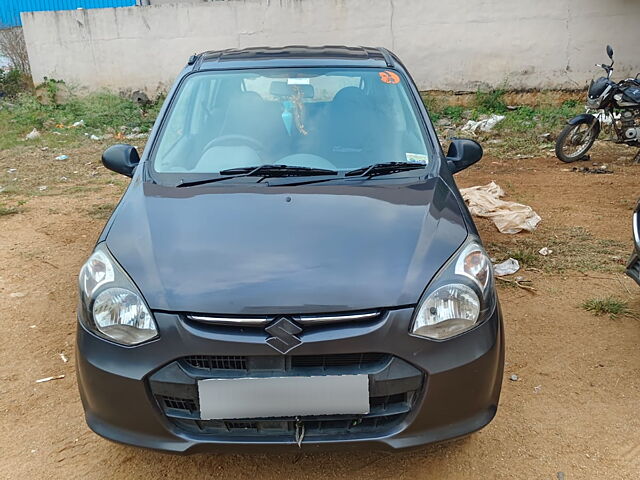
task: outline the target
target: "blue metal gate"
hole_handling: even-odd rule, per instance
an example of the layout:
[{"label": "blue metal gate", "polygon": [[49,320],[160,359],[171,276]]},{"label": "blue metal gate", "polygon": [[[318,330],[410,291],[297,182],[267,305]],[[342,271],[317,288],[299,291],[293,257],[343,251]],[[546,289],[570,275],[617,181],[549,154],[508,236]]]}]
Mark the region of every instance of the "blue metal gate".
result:
[{"label": "blue metal gate", "polygon": [[0,27],[16,26],[20,25],[20,12],[31,11],[70,10],[80,8],[88,9],[93,8],[123,7],[136,5],[136,0],[0,0]]}]

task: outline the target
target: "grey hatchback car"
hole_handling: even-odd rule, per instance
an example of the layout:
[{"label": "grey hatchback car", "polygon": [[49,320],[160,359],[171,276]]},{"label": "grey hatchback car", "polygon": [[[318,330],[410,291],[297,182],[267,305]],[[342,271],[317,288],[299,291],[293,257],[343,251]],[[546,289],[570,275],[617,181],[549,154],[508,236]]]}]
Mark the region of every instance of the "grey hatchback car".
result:
[{"label": "grey hatchback car", "polygon": [[445,157],[415,84],[397,57],[383,48],[297,47],[220,50],[191,57],[166,99],[141,159],[132,145],[114,145],[102,154],[105,167],[133,178],[80,273],[77,342],[77,377],[88,424],[95,432],[113,441],[178,453],[257,449],[376,447],[395,450],[464,436],[487,425],[496,414],[503,372],[504,352],[502,319],[490,261],[452,175],[482,158],[482,148],[472,140],[454,139]]}]

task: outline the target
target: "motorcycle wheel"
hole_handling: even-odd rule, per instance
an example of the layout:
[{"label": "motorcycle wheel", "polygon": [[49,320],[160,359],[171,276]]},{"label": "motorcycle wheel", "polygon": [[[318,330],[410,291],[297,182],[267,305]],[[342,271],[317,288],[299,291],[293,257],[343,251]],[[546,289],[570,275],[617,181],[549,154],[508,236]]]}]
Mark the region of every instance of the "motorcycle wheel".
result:
[{"label": "motorcycle wheel", "polygon": [[557,158],[566,163],[570,163],[579,160],[584,157],[593,145],[599,134],[600,130],[600,124],[598,120],[593,125],[586,119],[576,123],[565,126],[558,136],[556,143],[555,151]]}]

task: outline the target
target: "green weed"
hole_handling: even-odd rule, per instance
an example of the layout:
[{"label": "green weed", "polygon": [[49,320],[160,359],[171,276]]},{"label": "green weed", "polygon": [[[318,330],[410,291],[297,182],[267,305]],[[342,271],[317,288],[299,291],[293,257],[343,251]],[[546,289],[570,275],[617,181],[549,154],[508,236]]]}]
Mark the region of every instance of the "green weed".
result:
[{"label": "green weed", "polygon": [[504,100],[505,89],[495,89],[493,90],[484,91],[478,90],[476,93],[475,103],[479,112],[484,114],[503,113],[507,111],[507,106]]},{"label": "green weed", "polygon": [[13,215],[19,213],[20,213],[20,209],[16,207],[7,207],[0,205],[0,217],[5,216]]},{"label": "green weed", "polygon": [[581,306],[584,310],[591,312],[596,316],[607,315],[612,319],[614,319],[621,315],[629,315],[630,311],[626,302],[620,300],[610,296],[605,298],[592,298],[585,301]]},{"label": "green weed", "polygon": [[446,106],[442,111],[442,115],[450,119],[455,122],[461,121],[465,110],[465,108],[461,106]]}]

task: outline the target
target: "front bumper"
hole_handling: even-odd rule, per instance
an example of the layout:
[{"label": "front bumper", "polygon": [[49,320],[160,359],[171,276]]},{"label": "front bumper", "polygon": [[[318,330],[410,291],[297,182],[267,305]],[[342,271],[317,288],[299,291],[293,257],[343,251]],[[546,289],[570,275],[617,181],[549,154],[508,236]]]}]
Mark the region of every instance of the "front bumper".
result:
[{"label": "front bumper", "polygon": [[640,285],[640,260],[637,249],[631,254],[631,255],[627,263],[625,273],[634,280],[635,280],[638,285]]},{"label": "front bumper", "polygon": [[[98,338],[79,325],[77,333],[77,372],[79,388],[89,427],[103,437],[118,442],[178,453],[299,449],[289,419],[284,419],[272,431],[251,425],[246,434],[231,430],[228,425],[197,421],[197,412],[189,412],[194,419],[176,419],[171,416],[182,408],[194,410],[177,403],[164,404],[160,399],[167,395],[193,398],[195,379],[211,377],[212,373],[187,368],[182,360],[188,357],[214,355],[218,358],[240,358],[279,362],[290,369],[292,357],[331,356],[343,358],[345,354],[376,352],[371,364],[356,367],[342,366],[338,373],[369,373],[370,391],[387,396],[375,398],[385,410],[390,407],[386,402],[400,391],[407,395],[404,404],[409,406],[405,413],[378,419],[348,419],[346,428],[326,428],[328,422],[308,421],[309,432],[300,447],[304,450],[361,447],[393,450],[414,447],[464,436],[487,425],[496,413],[500,393],[504,359],[504,345],[501,313],[498,306],[492,316],[472,331],[444,342],[431,341],[408,335],[413,309],[409,308],[388,311],[374,321],[309,328],[299,335],[303,343],[284,358],[265,343],[266,335],[262,329],[214,327],[194,323],[177,314],[154,313],[161,334],[157,340],[137,347],[122,347]],[[349,368],[358,368],[358,372],[349,372]]]}]

